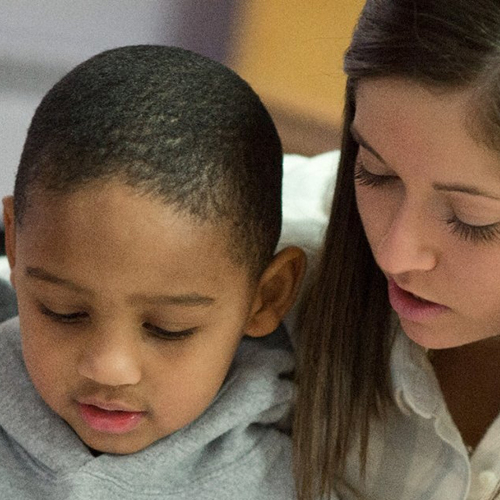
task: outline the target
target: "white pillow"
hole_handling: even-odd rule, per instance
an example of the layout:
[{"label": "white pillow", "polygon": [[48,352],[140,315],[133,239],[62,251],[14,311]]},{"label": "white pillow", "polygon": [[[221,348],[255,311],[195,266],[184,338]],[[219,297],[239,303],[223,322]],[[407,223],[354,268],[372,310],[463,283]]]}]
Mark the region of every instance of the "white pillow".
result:
[{"label": "white pillow", "polygon": [[6,256],[0,256],[0,279],[2,279],[8,282],[10,282],[10,269],[7,258]]},{"label": "white pillow", "polygon": [[[328,222],[335,183],[340,151],[333,151],[310,158],[294,155],[285,155],[284,162],[283,191],[283,216],[282,233],[278,246],[278,250],[291,245],[299,246],[305,251],[308,261],[308,270],[302,287],[304,291],[311,276],[311,271],[315,265]],[[293,330],[293,326],[297,308],[300,301],[300,296],[296,305],[287,316],[284,321],[289,330]]]}]

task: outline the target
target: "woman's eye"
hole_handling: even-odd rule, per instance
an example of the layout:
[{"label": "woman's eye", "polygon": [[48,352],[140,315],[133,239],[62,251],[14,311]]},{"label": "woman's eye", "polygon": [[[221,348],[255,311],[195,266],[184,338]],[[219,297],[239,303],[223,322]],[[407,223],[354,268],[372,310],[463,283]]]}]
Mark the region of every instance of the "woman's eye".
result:
[{"label": "woman's eye", "polygon": [[486,242],[490,242],[500,237],[500,223],[489,224],[482,226],[476,226],[467,224],[458,219],[456,215],[446,220],[446,222],[451,228],[452,233],[458,235],[461,239],[475,243]]},{"label": "woman's eye", "polygon": [[195,332],[196,328],[192,328],[184,330],[178,331],[174,331],[166,330],[147,322],[143,323],[143,327],[154,335],[162,339],[169,340],[181,340],[186,338],[190,336]]},{"label": "woman's eye", "polygon": [[40,308],[40,312],[44,315],[50,318],[55,321],[63,323],[75,323],[79,322],[88,318],[88,313],[84,312],[64,313],[59,313],[52,310],[41,304]]},{"label": "woman's eye", "polygon": [[354,174],[354,178],[357,183],[361,185],[366,186],[376,187],[386,185],[391,182],[398,178],[390,175],[380,175],[374,174],[370,172],[366,169],[362,160],[358,157],[356,161]]}]

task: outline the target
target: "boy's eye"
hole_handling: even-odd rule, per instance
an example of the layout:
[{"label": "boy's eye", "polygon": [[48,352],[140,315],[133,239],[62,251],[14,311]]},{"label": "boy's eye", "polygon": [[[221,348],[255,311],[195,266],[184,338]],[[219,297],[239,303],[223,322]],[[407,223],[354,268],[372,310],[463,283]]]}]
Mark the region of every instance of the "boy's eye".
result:
[{"label": "boy's eye", "polygon": [[[154,335],[162,339],[169,340],[181,340],[190,336],[195,332],[196,328],[192,328],[178,331],[172,331],[164,329],[147,322],[144,322],[142,326]],[[40,305],[40,312],[44,315],[55,321],[63,323],[77,323],[82,321],[88,319],[89,315],[85,312],[63,313],[59,313],[50,309],[43,305]]]},{"label": "boy's eye", "polygon": [[40,312],[46,316],[56,321],[64,323],[75,323],[83,320],[88,318],[88,313],[84,312],[64,313],[59,313],[52,310],[48,308],[42,304],[40,307]]},{"label": "boy's eye", "polygon": [[190,336],[195,332],[196,328],[192,328],[184,330],[178,331],[174,331],[166,330],[162,328],[156,326],[150,323],[143,323],[143,327],[154,335],[162,339],[169,340],[181,340],[186,338]]}]

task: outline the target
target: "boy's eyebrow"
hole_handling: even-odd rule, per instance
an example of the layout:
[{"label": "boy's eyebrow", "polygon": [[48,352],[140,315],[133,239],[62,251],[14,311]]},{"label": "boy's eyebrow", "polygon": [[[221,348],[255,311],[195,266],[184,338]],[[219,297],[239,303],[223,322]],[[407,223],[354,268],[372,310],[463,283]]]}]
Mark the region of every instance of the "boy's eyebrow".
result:
[{"label": "boy's eyebrow", "polygon": [[90,290],[69,280],[59,277],[39,267],[31,267],[27,266],[25,272],[26,276],[42,281],[64,286],[73,290],[77,292],[91,294]]},{"label": "boy's eyebrow", "polygon": [[[216,300],[212,297],[206,296],[195,293],[188,293],[177,295],[147,295],[135,294],[130,297],[131,302],[139,301],[151,304],[156,304],[194,306],[206,306],[212,304]],[[26,267],[26,276],[39,280],[55,284],[64,286],[77,292],[91,295],[94,293],[89,289],[71,281],[57,276],[39,267]]]},{"label": "boy's eyebrow", "polygon": [[368,151],[374,156],[382,163],[386,165],[385,161],[375,149],[362,137],[355,127],[353,122],[350,126],[350,132],[355,141],[361,146]]},{"label": "boy's eyebrow", "polygon": [[156,304],[160,305],[164,304],[169,305],[198,306],[206,306],[211,304],[216,301],[214,298],[207,296],[200,295],[196,293],[188,293],[190,294],[172,295],[134,295],[130,298],[132,302],[139,301],[150,304]]}]

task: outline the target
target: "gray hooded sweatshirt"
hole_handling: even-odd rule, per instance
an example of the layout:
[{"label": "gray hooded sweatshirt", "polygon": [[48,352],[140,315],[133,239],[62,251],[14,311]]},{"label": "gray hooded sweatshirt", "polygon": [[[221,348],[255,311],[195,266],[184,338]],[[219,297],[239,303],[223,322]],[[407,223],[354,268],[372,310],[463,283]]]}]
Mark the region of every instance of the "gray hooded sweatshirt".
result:
[{"label": "gray hooded sweatshirt", "polygon": [[291,500],[295,498],[291,468],[291,451],[290,438],[279,430],[276,424],[286,416],[290,408],[293,384],[287,376],[293,368],[293,361],[283,329],[264,339],[244,339],[222,388],[210,407],[192,424],[132,455],[101,455],[95,458],[70,427],[45,404],[34,388],[26,371],[21,352],[18,317],[0,325],[0,498],[11,500],[68,500],[141,500],[152,499],[185,500]]}]

